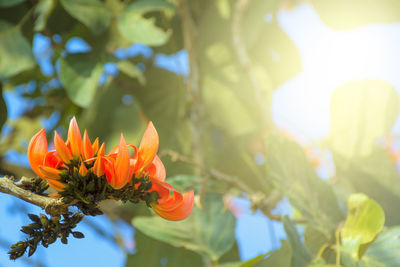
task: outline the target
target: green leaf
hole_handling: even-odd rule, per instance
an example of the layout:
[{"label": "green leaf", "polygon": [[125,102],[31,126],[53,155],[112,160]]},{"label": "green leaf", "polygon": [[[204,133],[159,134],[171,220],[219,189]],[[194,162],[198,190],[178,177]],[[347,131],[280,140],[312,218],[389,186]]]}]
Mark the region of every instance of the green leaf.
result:
[{"label": "green leaf", "polygon": [[373,262],[371,261],[377,262],[386,267],[395,267],[399,266],[400,260],[400,227],[398,226],[389,229],[379,234],[375,241],[371,245],[367,250],[365,254],[362,259],[367,262]]},{"label": "green leaf", "polygon": [[27,147],[22,144],[27,144],[34,134],[35,134],[42,128],[39,117],[33,119],[25,117],[22,117],[17,120],[9,121],[8,123],[12,128],[12,132],[0,141],[0,155],[5,154],[7,150],[11,149],[15,150],[20,153],[26,153]]},{"label": "green leaf", "polygon": [[311,226],[307,226],[304,233],[304,244],[310,253],[314,256],[316,256],[320,250],[322,246],[327,244],[330,240],[329,241],[330,237],[325,236],[322,232],[318,230]]},{"label": "green leaf", "polygon": [[369,198],[364,194],[360,193],[350,195],[347,201],[348,211],[348,215],[345,224],[341,230],[341,235],[342,245],[345,250],[350,253],[353,258],[359,260],[362,256],[361,245],[365,245],[373,241],[382,230],[385,220],[384,212],[378,203]]},{"label": "green leaf", "polygon": [[0,20],[0,80],[17,74],[28,69],[32,68],[35,64],[35,62],[30,45],[23,35],[18,27],[14,27],[10,24],[4,21]]},{"label": "green leaf", "polygon": [[73,17],[88,27],[95,34],[99,34],[103,32],[108,27],[111,20],[111,15],[103,2],[98,0],[61,0],[61,3],[67,12]]},{"label": "green leaf", "polygon": [[125,104],[123,102],[123,97],[127,95],[125,90],[121,90],[115,80],[114,81],[100,90],[95,96],[92,103],[88,109],[85,109],[82,115],[82,125],[87,129],[91,136],[98,136],[100,140],[106,141],[107,146],[113,147],[119,144],[121,131],[128,143],[139,144],[144,132],[147,122],[142,119],[140,114],[141,110],[137,99],[133,97],[131,103]]},{"label": "green leaf", "polygon": [[0,7],[10,7],[16,5],[25,1],[26,0],[0,0]]},{"label": "green leaf", "polygon": [[138,14],[143,15],[144,13],[157,11],[161,11],[165,12],[172,13],[176,10],[175,9],[174,5],[166,1],[162,0],[140,0],[134,2],[128,6],[125,10],[127,12],[134,14]]},{"label": "green leaf", "polygon": [[372,152],[373,144],[377,138],[389,133],[396,120],[400,109],[399,98],[398,94],[390,83],[384,81],[374,80],[365,80],[363,81],[353,81],[341,86],[334,91],[331,102],[331,118],[329,143],[332,151],[342,156],[349,158],[355,156],[366,156]]},{"label": "green leaf", "polygon": [[251,259],[247,260],[243,262],[235,262],[219,264],[218,267],[252,267],[254,266],[267,256],[270,253],[266,253],[257,256]]},{"label": "green leaf", "polygon": [[34,11],[34,15],[37,16],[34,27],[35,32],[36,31],[42,31],[46,26],[47,20],[48,18],[55,6],[55,4],[54,0],[40,0],[36,7]]},{"label": "green leaf", "polygon": [[292,267],[292,251],[288,241],[283,239],[280,249],[273,251],[270,256],[269,256],[265,259],[261,260],[258,264],[254,265],[257,267]]},{"label": "green leaf", "polygon": [[364,157],[357,157],[350,159],[338,155],[334,152],[333,156],[336,168],[336,174],[338,181],[336,188],[338,192],[342,191],[343,199],[347,197],[349,193],[363,192],[378,202],[382,207],[385,213],[385,224],[389,226],[400,224],[400,213],[398,213],[398,206],[396,203],[400,202],[400,184],[397,167],[386,151],[382,147],[375,145],[371,154]]},{"label": "green leaf", "polygon": [[135,235],[136,253],[128,255],[126,264],[125,265],[126,267],[149,266],[156,266],[171,267],[184,266],[199,267],[203,266],[202,260],[201,256],[186,249],[182,248],[177,248],[166,243],[158,241],[145,235],[138,231],[136,231]]},{"label": "green leaf", "polygon": [[69,55],[65,58],[60,58],[60,70],[59,77],[61,82],[65,88],[70,99],[79,106],[86,108],[91,104],[94,96],[95,96],[100,76],[102,72],[102,65],[98,58],[98,55],[90,54],[77,54]]},{"label": "green leaf", "polygon": [[273,135],[269,135],[266,140],[266,168],[268,176],[276,187],[281,191],[283,195],[287,196],[291,204],[300,211],[304,218],[308,220],[311,225],[329,237],[336,230],[337,224],[344,218],[340,210],[336,198],[331,187],[324,181],[317,177],[315,171],[306,157],[304,151],[299,145],[283,136]]},{"label": "green leaf", "polygon": [[[190,150],[191,138],[187,115],[187,91],[184,84],[183,77],[166,70],[155,67],[149,67],[144,73],[146,84],[142,86],[137,79],[133,80],[125,76],[117,77],[125,82],[125,90],[133,95],[140,105],[142,113],[142,119],[146,121],[152,120],[160,137],[160,150],[165,149],[172,149],[181,153],[186,154]],[[169,172],[170,175],[186,173],[187,172],[176,172],[173,174]]]},{"label": "green leaf", "polygon": [[230,211],[226,210],[223,204],[221,196],[214,194],[208,194],[205,199],[205,204],[203,209],[195,208],[189,218],[183,221],[177,222],[167,221],[159,217],[138,217],[133,220],[133,224],[137,229],[154,238],[168,243],[177,247],[183,247],[208,257],[214,261],[218,260],[221,256],[231,249],[235,241],[235,219]]},{"label": "green leaf", "polygon": [[312,258],[307,249],[301,241],[300,239],[300,235],[298,233],[296,228],[291,221],[287,215],[286,214],[283,218],[283,224],[287,237],[288,240],[292,249],[292,267],[302,267],[307,266],[308,263],[310,263]]},{"label": "green leaf", "polygon": [[132,78],[134,78],[138,79],[139,83],[142,85],[146,84],[145,83],[145,78],[142,72],[135,64],[127,60],[125,60],[117,62],[117,65],[120,71]]},{"label": "green leaf", "polygon": [[[237,96],[233,90],[224,83],[212,78],[209,76],[205,76],[203,83],[203,88],[204,104],[208,112],[213,114],[210,117],[210,121],[235,137],[242,136],[254,132],[258,126],[242,99]],[[224,53],[219,50],[218,54]]]},{"label": "green leaf", "polygon": [[144,13],[151,11],[173,11],[173,6],[165,1],[145,1],[141,1],[135,2],[126,7],[118,19],[118,28],[122,35],[128,40],[133,43],[140,43],[152,46],[159,46],[165,44],[168,40],[171,34],[170,30],[166,31],[156,26],[154,18],[147,18],[143,17]]},{"label": "green leaf", "polygon": [[333,1],[327,0],[311,0],[312,5],[317,12],[322,21],[330,27],[341,30],[353,28],[373,23],[392,23],[400,21],[400,6],[398,0],[382,0],[378,1],[372,0],[337,0]]}]

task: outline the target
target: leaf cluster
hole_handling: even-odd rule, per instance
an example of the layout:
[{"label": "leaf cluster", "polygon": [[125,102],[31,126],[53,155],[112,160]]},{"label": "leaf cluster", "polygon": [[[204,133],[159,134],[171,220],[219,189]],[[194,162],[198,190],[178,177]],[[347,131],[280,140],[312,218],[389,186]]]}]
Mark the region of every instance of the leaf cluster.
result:
[{"label": "leaf cluster", "polygon": [[42,244],[46,248],[60,237],[62,244],[67,244],[70,233],[75,238],[84,238],[84,235],[80,232],[72,231],[81,220],[83,219],[84,215],[77,213],[68,213],[62,215],[63,219],[57,218],[50,218],[43,214],[39,216],[32,214],[27,214],[32,222],[32,223],[22,227],[20,231],[28,235],[25,241],[20,241],[12,245],[10,251],[8,252],[10,259],[14,260],[24,255],[24,254],[28,248],[28,256],[32,256],[35,252],[39,244]]}]

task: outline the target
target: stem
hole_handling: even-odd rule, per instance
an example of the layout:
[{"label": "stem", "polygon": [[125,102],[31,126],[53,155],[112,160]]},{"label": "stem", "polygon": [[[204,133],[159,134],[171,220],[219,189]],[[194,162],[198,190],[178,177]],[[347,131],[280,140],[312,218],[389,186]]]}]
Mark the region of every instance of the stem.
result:
[{"label": "stem", "polygon": [[[267,197],[263,194],[259,192],[256,192],[249,187],[244,183],[238,177],[227,174],[212,168],[206,169],[198,164],[193,160],[172,150],[165,150],[160,153],[161,156],[169,156],[172,161],[179,161],[193,166],[198,169],[202,168],[203,172],[207,174],[211,177],[217,180],[225,182],[231,185],[248,194],[249,198],[252,202],[253,209],[260,209],[269,219],[282,222],[283,221],[282,217],[278,214],[273,214],[270,212],[274,203],[276,202],[276,198],[280,198],[280,194],[274,191]],[[291,220],[294,221],[292,222],[301,224],[308,223],[305,219],[300,218],[296,218]]]},{"label": "stem", "polygon": [[59,215],[66,211],[69,205],[63,203],[62,199],[55,199],[48,197],[35,194],[27,190],[23,189],[18,186],[29,181],[29,179],[24,177],[17,183],[15,183],[7,177],[0,177],[0,192],[7,194],[12,195],[27,202],[42,208],[50,215]]}]

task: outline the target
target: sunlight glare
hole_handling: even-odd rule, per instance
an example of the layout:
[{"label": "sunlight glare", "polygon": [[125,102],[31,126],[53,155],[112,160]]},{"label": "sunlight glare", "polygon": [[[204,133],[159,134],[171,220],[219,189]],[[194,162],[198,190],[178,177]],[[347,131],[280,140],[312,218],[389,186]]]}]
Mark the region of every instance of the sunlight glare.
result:
[{"label": "sunlight glare", "polygon": [[301,56],[302,72],[278,88],[274,94],[272,110],[275,122],[282,128],[301,137],[303,142],[318,141],[327,137],[329,132],[330,98],[335,88],[349,81],[368,79],[378,79],[390,82],[399,93],[400,77],[398,73],[400,65],[400,23],[384,24],[372,24],[357,28],[339,31],[328,27],[321,20],[310,4],[303,4],[290,11],[281,11],[278,15],[279,24],[295,44]]}]

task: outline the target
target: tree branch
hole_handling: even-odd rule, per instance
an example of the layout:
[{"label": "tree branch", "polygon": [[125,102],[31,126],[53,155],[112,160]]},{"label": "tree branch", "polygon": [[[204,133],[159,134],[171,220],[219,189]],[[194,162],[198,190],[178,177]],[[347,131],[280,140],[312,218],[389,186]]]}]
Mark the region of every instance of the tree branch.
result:
[{"label": "tree branch", "polygon": [[[272,214],[270,209],[274,208],[276,202],[281,199],[280,193],[276,190],[272,191],[272,192],[267,198],[263,193],[255,191],[242,182],[238,177],[227,174],[212,168],[208,169],[203,169],[203,171],[213,178],[227,183],[246,193],[251,201],[252,202],[251,207],[253,211],[260,209],[266,216],[272,220],[279,221],[283,221],[282,217],[278,214]],[[160,154],[160,156],[169,156],[173,162],[179,161],[193,166],[196,168],[203,168],[194,161],[188,157],[171,150],[163,150]],[[300,218],[291,220],[295,223],[306,223],[307,221],[305,219]]]},{"label": "tree branch", "polygon": [[27,202],[42,208],[49,214],[53,216],[57,216],[67,211],[69,205],[64,203],[63,203],[62,199],[56,199],[44,196],[38,195],[30,191],[20,188],[25,185],[31,181],[29,178],[23,177],[17,182],[15,184],[12,180],[5,176],[6,177],[0,177],[0,192],[7,194],[12,195]]}]

